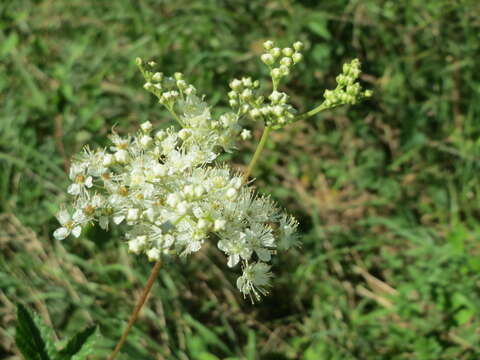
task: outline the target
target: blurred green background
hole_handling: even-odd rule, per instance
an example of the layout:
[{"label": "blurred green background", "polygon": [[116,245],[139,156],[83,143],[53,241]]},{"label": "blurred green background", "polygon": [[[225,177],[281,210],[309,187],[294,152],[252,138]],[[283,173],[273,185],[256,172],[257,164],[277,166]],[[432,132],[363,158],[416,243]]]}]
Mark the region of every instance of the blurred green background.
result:
[{"label": "blurred green background", "polygon": [[[357,57],[363,62],[363,86],[374,90],[374,97],[357,106],[334,110],[274,133],[255,174],[259,191],[267,193],[301,220],[302,247],[275,257],[272,294],[253,306],[234,289],[237,273],[226,267],[224,257],[212,246],[187,259],[165,264],[120,359],[249,359],[480,359],[480,180],[480,2],[464,0],[333,0],[329,1],[145,0],[2,0],[0,6],[0,359],[20,359],[14,344],[15,306],[20,301],[54,327],[60,340],[92,323],[98,323],[102,334],[93,359],[105,359],[121,333],[152,267],[146,260],[128,254],[119,232],[106,233],[92,227],[79,238],[56,242],[51,235],[57,224],[54,215],[62,202],[67,201],[64,161],[86,145],[103,146],[113,124],[120,133],[132,132],[147,118],[157,126],[171,125],[170,118],[142,87],[142,77],[134,63],[135,57],[154,58],[167,74],[181,70],[220,112],[226,105],[227,84],[232,78],[246,75],[267,80],[267,68],[258,60],[264,40],[271,39],[284,46],[301,39],[306,45],[305,57],[283,89],[292,95],[294,104],[303,112],[320,103],[324,89],[332,87],[343,62]],[[233,166],[243,169],[255,147],[252,141],[231,159]],[[261,124],[253,132],[258,140]]]}]

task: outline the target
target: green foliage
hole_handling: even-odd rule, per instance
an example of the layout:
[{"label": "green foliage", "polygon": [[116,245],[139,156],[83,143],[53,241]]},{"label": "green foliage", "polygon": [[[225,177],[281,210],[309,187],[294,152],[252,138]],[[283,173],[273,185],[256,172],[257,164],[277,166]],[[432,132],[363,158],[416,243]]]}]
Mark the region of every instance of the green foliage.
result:
[{"label": "green foliage", "polygon": [[17,309],[17,321],[15,339],[16,345],[26,360],[86,360],[87,356],[93,352],[93,345],[95,340],[96,326],[88,327],[74,336],[63,349],[57,351],[52,339],[52,330],[43,324],[35,313],[33,318],[23,305],[18,304]]},{"label": "green foliage", "polygon": [[26,359],[39,360],[49,360],[50,358],[47,353],[46,346],[38,328],[30,315],[22,305],[19,305],[17,312],[17,323],[15,340],[18,347]]},{"label": "green foliage", "polygon": [[[254,174],[258,187],[297,215],[303,227],[302,247],[279,257],[273,269],[277,275],[271,295],[254,307],[235,293],[231,276],[213,248],[184,263],[166,264],[126,344],[123,359],[189,359],[196,348],[205,357],[250,359],[255,349],[256,359],[479,359],[480,323],[479,179],[480,133],[479,2],[474,0],[398,1],[387,0],[281,1],[238,1],[200,0],[116,2],[19,0],[0,2],[0,269],[0,358],[14,357],[14,302],[30,302],[63,333],[72,335],[92,319],[100,323],[104,337],[98,340],[92,359],[106,359],[119,335],[151,268],[147,262],[129,257],[118,237],[90,228],[80,240],[53,242],[54,216],[67,185],[59,139],[69,157],[87,143],[103,146],[105,136],[114,124],[118,132],[126,133],[147,119],[161,125],[173,122],[141,87],[143,83],[134,63],[135,57],[154,58],[166,74],[179,71],[214,103],[227,107],[227,99],[222,97],[231,79],[247,75],[257,79],[269,77],[261,62],[251,60],[261,54],[263,41],[272,38],[282,47],[300,39],[305,45],[304,58],[287,84],[292,103],[303,112],[319,104],[325,89],[333,89],[341,64],[359,57],[364,74],[359,80],[374,93],[372,100],[347,108],[340,108],[274,133]],[[230,158],[241,170],[251,156],[253,147],[247,144],[240,154]],[[199,331],[198,323],[210,332]]]}]

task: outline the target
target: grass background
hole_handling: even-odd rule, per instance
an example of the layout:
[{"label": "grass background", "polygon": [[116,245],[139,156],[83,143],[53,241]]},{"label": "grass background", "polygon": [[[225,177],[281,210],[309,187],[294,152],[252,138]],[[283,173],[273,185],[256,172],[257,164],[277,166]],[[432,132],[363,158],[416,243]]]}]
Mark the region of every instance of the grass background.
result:
[{"label": "grass background", "polygon": [[[57,225],[54,216],[60,204],[67,200],[63,156],[71,157],[85,145],[102,146],[113,124],[121,134],[130,132],[147,119],[161,127],[171,123],[166,114],[141,87],[142,79],[134,64],[135,57],[154,58],[167,73],[182,71],[220,112],[226,105],[227,82],[236,76],[268,77],[259,59],[264,39],[273,39],[285,46],[298,39],[306,43],[305,59],[284,88],[301,111],[318,104],[325,88],[332,87],[343,62],[357,57],[363,62],[363,85],[374,90],[374,98],[359,105],[329,112],[275,133],[255,174],[259,190],[270,194],[301,220],[302,247],[274,259],[275,282],[270,296],[254,307],[242,299],[234,286],[235,272],[226,268],[224,259],[213,245],[188,259],[165,264],[148,302],[125,347],[122,359],[436,359],[478,359],[480,355],[480,215],[479,211],[480,113],[480,6],[477,0],[394,0],[273,1],[181,0],[174,1],[10,0],[0,2],[0,359],[19,359],[14,343],[15,305],[18,301],[37,311],[62,340],[90,323],[98,323],[102,334],[93,359],[105,359],[119,337],[152,266],[144,259],[128,255],[119,233],[88,229],[81,238],[55,242],[51,234]],[[252,154],[253,142],[230,160],[241,170]],[[254,132],[258,140],[260,125]]]}]

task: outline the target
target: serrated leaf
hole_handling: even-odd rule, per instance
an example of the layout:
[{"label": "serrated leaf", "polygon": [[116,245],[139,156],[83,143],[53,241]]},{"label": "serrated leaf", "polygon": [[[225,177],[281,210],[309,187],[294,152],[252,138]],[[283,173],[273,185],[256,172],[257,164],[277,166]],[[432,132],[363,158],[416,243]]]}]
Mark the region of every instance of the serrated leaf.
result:
[{"label": "serrated leaf", "polygon": [[85,329],[79,333],[75,335],[59,353],[58,360],[82,360],[86,358],[93,350],[93,346],[95,341],[95,335],[97,326],[92,326]]},{"label": "serrated leaf", "polygon": [[53,334],[53,330],[44,323],[38,314],[34,313],[33,314],[33,320],[35,324],[39,330],[42,338],[45,343],[45,348],[47,353],[50,358],[50,359],[54,359],[56,357],[57,353],[57,349],[53,340],[54,338]]},{"label": "serrated leaf", "polygon": [[40,332],[30,314],[22,304],[17,304],[17,319],[15,341],[17,346],[26,360],[50,360],[46,350],[46,346],[44,341],[41,336]]}]

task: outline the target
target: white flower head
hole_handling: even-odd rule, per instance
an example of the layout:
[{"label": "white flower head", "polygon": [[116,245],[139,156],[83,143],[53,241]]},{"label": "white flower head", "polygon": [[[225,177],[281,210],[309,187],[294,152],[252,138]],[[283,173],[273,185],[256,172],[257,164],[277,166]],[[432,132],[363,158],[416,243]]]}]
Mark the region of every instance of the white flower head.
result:
[{"label": "white flower head", "polygon": [[[252,119],[273,127],[282,127],[293,119],[294,109],[288,102],[288,96],[274,89],[270,96],[261,96],[259,82],[248,77],[234,80],[230,83],[229,101],[234,109],[216,118],[208,105],[193,86],[179,72],[172,77],[166,76],[152,68],[155,64],[137,60],[145,78],[145,86],[174,116],[182,128],[169,127],[158,131],[149,121],[143,123],[135,135],[121,136],[113,131],[110,137],[112,144],[109,148],[92,151],[87,148],[72,163],[70,173],[71,184],[67,191],[72,197],[72,211],[61,210],[57,216],[61,226],[54,233],[55,238],[61,240],[72,234],[78,237],[86,224],[97,223],[105,230],[112,226],[125,227],[125,238],[130,252],[147,256],[150,261],[159,261],[164,256],[185,256],[200,250],[205,242],[215,239],[220,250],[225,253],[227,267],[242,267],[243,273],[237,281],[238,288],[244,295],[256,300],[267,292],[272,275],[268,264],[275,252],[295,244],[297,223],[294,219],[281,213],[269,197],[256,195],[252,187],[245,183],[242,176],[224,165],[219,165],[217,159],[222,153],[235,150],[238,140],[251,138],[251,131],[243,127],[245,120]],[[267,41],[262,59],[269,67],[276,83],[296,64],[302,47],[297,42],[290,47],[282,49]],[[350,80],[342,77],[346,95],[353,96],[358,90]],[[352,78],[358,76],[355,63],[345,70],[345,77]],[[326,98],[333,100],[328,92]]]}]

